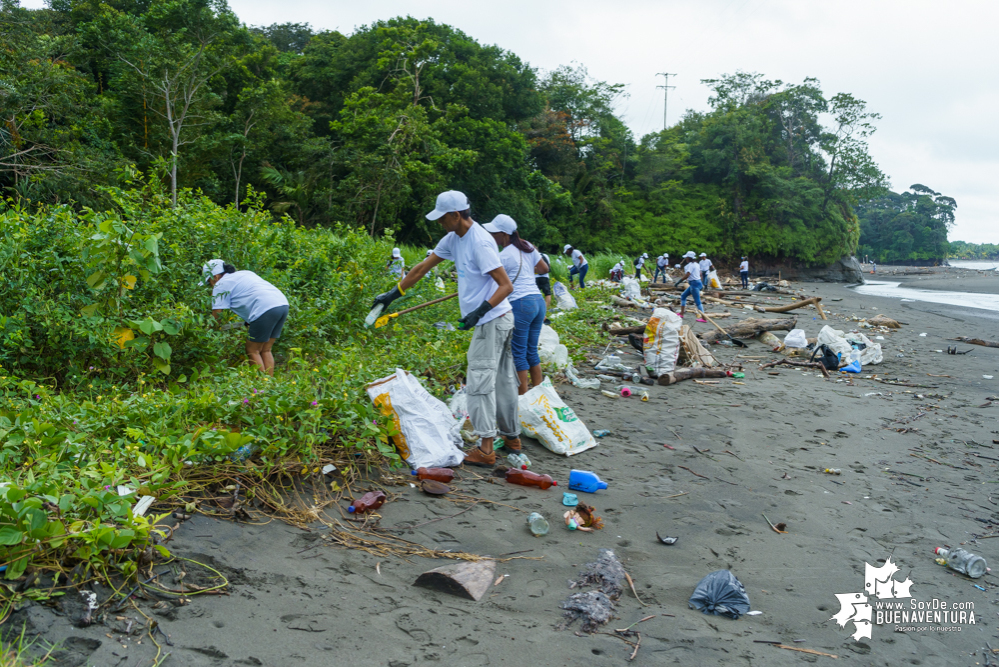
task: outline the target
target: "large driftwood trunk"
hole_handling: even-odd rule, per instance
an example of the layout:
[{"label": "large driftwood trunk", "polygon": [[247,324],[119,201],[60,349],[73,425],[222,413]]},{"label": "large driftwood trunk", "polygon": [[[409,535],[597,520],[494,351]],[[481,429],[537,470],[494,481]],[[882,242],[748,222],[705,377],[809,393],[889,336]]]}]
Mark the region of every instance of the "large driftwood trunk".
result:
[{"label": "large driftwood trunk", "polygon": [[[772,319],[752,318],[727,326],[726,330],[733,338],[752,338],[765,331],[783,330],[789,331],[795,327],[797,317],[788,318]],[[720,331],[708,331],[698,335],[704,342],[712,342],[725,336]]]},{"label": "large driftwood trunk", "polygon": [[994,348],[999,348],[999,342],[983,340],[982,339],[964,336],[958,336],[952,340],[961,341],[965,343]]},{"label": "large driftwood trunk", "polygon": [[759,312],[769,312],[782,313],[801,308],[813,304],[817,305],[821,301],[821,297],[812,297],[810,298],[779,306],[771,306],[767,307],[763,306],[756,306],[756,310]]},{"label": "large driftwood trunk", "polygon": [[670,373],[663,374],[658,377],[657,381],[659,385],[668,386],[686,380],[697,378],[723,378],[728,376],[728,372],[724,370],[713,369],[703,368],[679,368]]}]

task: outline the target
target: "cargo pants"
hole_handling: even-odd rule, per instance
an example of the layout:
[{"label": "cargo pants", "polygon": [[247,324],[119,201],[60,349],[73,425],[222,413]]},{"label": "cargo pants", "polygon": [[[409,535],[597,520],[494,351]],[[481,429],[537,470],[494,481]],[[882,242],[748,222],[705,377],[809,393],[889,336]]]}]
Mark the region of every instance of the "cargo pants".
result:
[{"label": "cargo pants", "polygon": [[511,345],[514,328],[514,317],[511,311],[482,325],[476,326],[467,353],[467,378],[468,410],[474,429],[473,434],[480,438],[494,438],[498,435],[511,438],[519,437],[520,431],[518,393],[519,382],[516,375]]}]

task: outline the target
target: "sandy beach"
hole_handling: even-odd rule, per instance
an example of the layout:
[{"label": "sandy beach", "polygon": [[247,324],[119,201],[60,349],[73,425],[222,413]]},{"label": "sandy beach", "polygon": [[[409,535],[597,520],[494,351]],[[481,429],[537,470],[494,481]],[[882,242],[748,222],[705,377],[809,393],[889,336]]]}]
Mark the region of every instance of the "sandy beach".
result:
[{"label": "sandy beach", "polygon": [[[653,615],[633,628],[642,634],[634,665],[789,665],[807,662],[867,665],[986,665],[986,641],[999,650],[995,575],[970,579],[934,562],[934,547],[962,545],[999,567],[999,542],[977,537],[999,535],[998,424],[999,350],[953,342],[955,335],[997,340],[996,311],[858,295],[841,284],[795,283],[792,287],[808,296],[821,296],[832,328],[851,331],[860,319],[883,313],[906,324],[883,337],[884,362],[857,375],[825,379],[812,369],[758,369],[758,362],[782,358],[755,340],[745,349],[711,345],[721,362],[744,362],[746,379],[649,387],[650,401],[609,397],[561,383],[557,390],[589,428],[611,431],[596,448],[567,459],[524,439],[534,471],[551,474],[560,485],[545,491],[489,480],[488,471],[459,469],[455,487],[475,504],[451,497],[433,498],[404,483],[380,511],[381,527],[422,545],[501,558],[495,576],[504,576],[479,603],[412,585],[419,574],[446,562],[416,558],[382,558],[325,544],[319,531],[306,532],[274,521],[262,526],[196,517],[181,524],[169,547],[175,554],[208,564],[230,578],[229,595],[195,596],[186,604],[139,602],[173,642],[164,665],[364,665],[398,667],[413,665],[626,665],[634,647],[616,636],[555,629],[563,619],[559,603],[572,593],[567,583],[603,549],[612,549],[634,581],[641,602],[628,589],[619,600],[606,634]],[[128,609],[111,623],[78,629],[43,605],[16,612],[10,623],[63,646],[56,665],[149,666],[157,650],[145,636],[126,636]],[[865,594],[865,563],[880,568],[889,556],[898,568],[894,581],[911,580],[911,598],[870,598],[870,602],[973,604],[974,623],[945,623],[913,629],[919,622],[874,624],[871,639],[853,640],[854,622],[841,627],[830,618],[841,610],[837,594]],[[756,614],[734,620],[689,610],[687,601],[701,577],[718,569],[730,569],[744,585]],[[569,531],[561,524],[563,488],[572,468],[595,471],[610,488],[579,497],[596,508],[606,527],[591,534]],[[927,274],[871,276],[921,289],[996,293],[999,276],[959,269],[933,269]],[[534,510],[546,515],[553,529],[543,538],[532,537],[524,520]],[[797,325],[813,338],[823,324],[815,310],[800,310]],[[735,310],[723,325],[747,317],[781,317]],[[614,345],[631,363],[640,361],[621,340]],[[762,515],[788,526],[785,535],[772,530]],[[680,538],[672,547],[656,541],[656,532]],[[825,653],[832,657],[784,649],[760,641]],[[951,345],[968,354],[946,354]],[[592,377],[593,366],[576,365]]]}]

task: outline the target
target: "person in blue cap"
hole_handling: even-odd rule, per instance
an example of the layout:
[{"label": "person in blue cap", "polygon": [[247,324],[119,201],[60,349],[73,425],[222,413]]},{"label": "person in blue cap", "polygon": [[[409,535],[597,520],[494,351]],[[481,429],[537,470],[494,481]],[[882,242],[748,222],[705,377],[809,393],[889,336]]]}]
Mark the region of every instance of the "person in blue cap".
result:
[{"label": "person in blue cap", "polygon": [[466,388],[469,415],[480,444],[466,453],[465,463],[490,467],[496,464],[494,444],[497,433],[502,436],[509,451],[521,452],[518,392],[518,381],[511,348],[514,328],[514,318],[508,297],[513,291],[513,286],[500,258],[495,241],[471,216],[469,199],[459,191],[447,191],[437,196],[435,209],[426,215],[426,219],[438,221],[446,233],[428,257],[411,269],[393,289],[376,297],[374,305],[382,304],[385,308],[412,287],[440,262],[451,259],[454,263],[458,278],[458,300],[462,316],[458,329],[474,330],[467,354]]}]

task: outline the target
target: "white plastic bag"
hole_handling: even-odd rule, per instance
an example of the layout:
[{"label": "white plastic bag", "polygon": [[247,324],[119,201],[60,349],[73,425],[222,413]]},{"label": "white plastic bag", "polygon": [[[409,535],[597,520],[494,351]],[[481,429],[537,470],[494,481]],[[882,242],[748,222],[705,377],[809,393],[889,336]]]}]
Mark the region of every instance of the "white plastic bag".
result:
[{"label": "white plastic bag", "polygon": [[643,346],[644,356],[646,367],[650,375],[654,377],[671,372],[675,369],[680,347],[679,331],[684,321],[678,315],[666,308],[656,308],[653,312],[646,325]]},{"label": "white plastic bag", "polygon": [[577,304],[574,298],[570,293],[567,287],[557,280],[552,286],[552,291],[559,308],[566,311],[577,308]]},{"label": "white plastic bag", "polygon": [[784,345],[787,348],[805,348],[808,346],[806,333],[801,329],[793,329],[785,336]]},{"label": "white plastic bag", "polygon": [[712,271],[708,273],[708,286],[712,288],[721,288],[721,284],[718,276],[716,271],[712,269]]},{"label": "white plastic bag", "polygon": [[836,353],[840,354],[842,359],[846,358],[852,348],[848,341],[846,340],[842,331],[833,329],[826,324],[820,331],[817,338],[817,345],[825,344]]},{"label": "white plastic bag", "polygon": [[465,422],[470,418],[470,414],[468,410],[467,394],[466,390],[463,386],[450,398],[447,405],[454,419],[460,427],[464,426]]},{"label": "white plastic bag", "polygon": [[559,370],[564,369],[569,363],[568,349],[565,345],[561,344],[558,333],[548,325],[543,325],[539,336],[538,347],[538,353],[543,364],[552,364]]},{"label": "white plastic bag", "polygon": [[860,353],[859,361],[863,366],[880,364],[883,360],[883,353],[881,345],[872,341],[862,333],[858,332],[845,333],[845,339],[850,343],[858,343],[866,346]]},{"label": "white plastic bag", "polygon": [[639,281],[632,277],[624,277],[621,282],[622,288],[622,296],[631,299],[636,299],[641,297],[641,287]]},{"label": "white plastic bag", "polygon": [[397,369],[395,373],[366,385],[367,393],[382,415],[390,417],[400,434],[392,438],[400,455],[412,468],[425,467],[449,467],[461,464],[465,456],[459,446],[461,442],[460,425],[454,418],[448,406],[430,394],[414,376],[402,369]]},{"label": "white plastic bag", "polygon": [[595,369],[598,370],[628,372],[634,370],[623,364],[621,358],[614,354],[610,354],[603,358],[595,365]]},{"label": "white plastic bag", "polygon": [[562,401],[548,377],[540,385],[531,389],[519,399],[520,420],[523,434],[536,438],[543,446],[555,453],[570,456],[597,446],[597,441],[571,408]]}]

